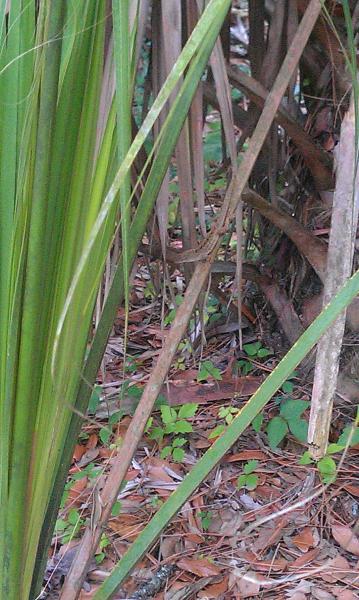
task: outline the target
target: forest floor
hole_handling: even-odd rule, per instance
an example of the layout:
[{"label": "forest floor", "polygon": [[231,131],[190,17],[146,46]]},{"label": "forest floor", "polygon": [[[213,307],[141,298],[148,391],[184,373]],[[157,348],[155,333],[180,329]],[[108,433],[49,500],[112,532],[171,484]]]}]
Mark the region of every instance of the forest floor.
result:
[{"label": "forest floor", "polygon": [[[350,600],[359,597],[359,533],[356,529],[359,512],[359,444],[350,448],[344,456],[333,453],[320,470],[307,460],[305,440],[311,389],[311,378],[302,378],[299,370],[288,380],[262,413],[240,438],[162,534],[157,544],[143,558],[115,598],[150,598],[169,600],[189,598],[266,598],[304,600],[309,598]],[[97,588],[161,505],[177,487],[191,468],[278,363],[280,354],[265,334],[264,309],[246,322],[243,351],[239,350],[238,339],[230,326],[215,324],[203,348],[184,341],[159,399],[164,404],[156,410],[133,460],[87,581],[80,600],[91,598]],[[133,281],[125,373],[123,369],[123,344],[124,312],[120,310],[91,401],[89,420],[85,421],[74,455],[54,540],[54,554],[62,559],[77,543],[83,526],[91,514],[96,477],[109,467],[119,449],[112,441],[126,431],[142,389],[148,378],[173,315],[169,312],[161,329],[161,303],[153,293],[146,266],[142,262]],[[346,435],[346,426],[353,417],[352,407],[342,395],[335,403],[331,441],[336,442]],[[209,301],[209,319],[220,312],[220,307]],[[333,459],[337,466],[333,473]]]}]

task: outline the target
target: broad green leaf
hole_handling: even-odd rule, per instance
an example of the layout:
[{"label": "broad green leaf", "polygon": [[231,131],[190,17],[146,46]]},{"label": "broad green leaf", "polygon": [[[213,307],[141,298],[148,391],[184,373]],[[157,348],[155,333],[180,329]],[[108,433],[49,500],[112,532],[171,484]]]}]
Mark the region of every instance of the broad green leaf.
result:
[{"label": "broad green leaf", "polygon": [[163,423],[166,424],[172,423],[176,420],[177,416],[177,414],[176,410],[167,405],[161,405],[160,410]]},{"label": "broad green leaf", "polygon": [[267,432],[269,444],[272,449],[276,448],[286,435],[288,431],[288,425],[286,421],[282,418],[278,416],[276,416],[269,421],[267,425]]},{"label": "broad green leaf", "polygon": [[179,433],[188,433],[193,431],[193,429],[192,425],[188,422],[184,420],[178,420],[174,425],[174,432]]},{"label": "broad green leaf", "polygon": [[103,444],[106,445],[108,444],[112,434],[111,430],[106,427],[104,427],[100,429],[99,434],[100,439]]},{"label": "broad green leaf", "polygon": [[68,513],[67,519],[70,524],[76,526],[80,519],[80,515],[78,511],[79,510],[74,509],[70,509]]},{"label": "broad green leaf", "polygon": [[103,553],[102,551],[95,554],[95,560],[97,564],[101,564],[106,556],[104,552]]},{"label": "broad green leaf", "polygon": [[339,444],[335,443],[332,443],[328,445],[327,450],[327,454],[333,454],[342,452],[345,447]]},{"label": "broad green leaf", "polygon": [[122,505],[120,501],[116,501],[113,506],[111,512],[111,516],[115,517],[119,515],[120,514]]},{"label": "broad green leaf", "polygon": [[201,525],[203,530],[206,531],[209,529],[212,519],[212,515],[210,511],[201,511],[198,513],[201,520]]},{"label": "broad green leaf", "polygon": [[263,415],[264,414],[260,413],[253,419],[252,423],[252,427],[258,434],[261,429],[263,422]]},{"label": "broad green leaf", "polygon": [[282,391],[287,394],[291,394],[293,392],[294,386],[293,382],[290,381],[286,381],[282,386]]},{"label": "broad green leaf", "polygon": [[243,345],[243,349],[246,353],[248,356],[252,357],[257,356],[257,354],[259,350],[261,347],[261,342],[258,342],[260,341],[252,343]]},{"label": "broad green leaf", "polygon": [[244,376],[249,374],[253,369],[254,367],[252,363],[248,361],[244,360],[239,360],[241,361],[237,361],[237,365],[240,367],[241,371],[241,372]]},{"label": "broad green leaf", "polygon": [[207,360],[201,364],[201,367],[198,374],[197,378],[198,382],[206,380],[212,377],[217,380],[221,380],[222,378],[221,374],[219,369],[215,367],[211,361]]},{"label": "broad green leaf", "polygon": [[185,456],[185,451],[181,448],[175,447],[172,452],[172,457],[175,462],[182,462]]},{"label": "broad green leaf", "polygon": [[88,410],[89,414],[94,414],[100,402],[101,398],[101,386],[94,386],[94,388],[90,399],[89,406]]},{"label": "broad green leaf", "polygon": [[162,459],[164,459],[171,455],[172,451],[172,447],[170,446],[165,446],[161,451],[160,455]]},{"label": "broad green leaf", "polygon": [[258,460],[250,460],[244,465],[243,470],[246,475],[251,474],[258,466]]},{"label": "broad green leaf", "polygon": [[299,419],[306,409],[310,406],[310,402],[302,400],[288,399],[281,403],[280,409],[280,413],[281,417],[289,421],[290,420]]},{"label": "broad green leaf", "polygon": [[313,462],[313,460],[309,452],[310,451],[305,451],[301,457],[299,461],[300,466],[301,465],[305,465],[312,464]]},{"label": "broad green leaf", "polygon": [[237,480],[237,487],[240,488],[245,487],[246,485],[247,479],[247,475],[243,474],[239,476]]},{"label": "broad green leaf", "polygon": [[291,432],[299,441],[305,443],[307,442],[308,428],[308,422],[303,419],[299,418],[287,419],[288,426]]},{"label": "broad green leaf", "polygon": [[259,358],[263,358],[267,356],[271,355],[274,353],[270,350],[265,348],[259,348],[257,355]]},{"label": "broad green leaf", "polygon": [[64,519],[59,518],[59,519],[56,520],[55,527],[55,531],[57,532],[61,532],[65,530],[68,524],[67,523]]},{"label": "broad green leaf", "polygon": [[239,477],[237,481],[237,487],[240,488],[244,487],[249,490],[253,490],[257,487],[259,478],[258,475],[254,474],[250,474],[246,475],[245,474],[240,476]]},{"label": "broad green leaf", "polygon": [[318,461],[317,466],[321,476],[323,483],[328,484],[334,482],[336,478],[336,462],[330,457],[326,456]]},{"label": "broad green leaf", "polygon": [[194,403],[187,403],[189,404],[182,405],[179,410],[178,417],[182,419],[191,418],[195,415],[198,408],[198,404]]},{"label": "broad green leaf", "polygon": [[[352,428],[353,427],[349,425],[347,426],[346,426],[339,438],[337,442],[340,445],[345,447],[347,445]],[[355,427],[354,429],[354,433],[351,440],[350,445],[353,446],[359,444],[359,427]]]},{"label": "broad green leaf", "polygon": [[180,447],[186,444],[187,443],[187,439],[185,438],[178,437],[173,440],[172,445],[173,448],[178,447]]},{"label": "broad green leaf", "polygon": [[245,476],[246,478],[245,486],[249,491],[253,490],[257,487],[259,479],[259,477],[257,474],[253,474],[253,473]]}]

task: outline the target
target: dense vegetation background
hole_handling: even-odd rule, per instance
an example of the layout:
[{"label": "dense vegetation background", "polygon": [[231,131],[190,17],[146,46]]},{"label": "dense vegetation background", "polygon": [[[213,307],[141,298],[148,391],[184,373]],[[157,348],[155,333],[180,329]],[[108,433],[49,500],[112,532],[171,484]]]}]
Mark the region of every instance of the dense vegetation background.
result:
[{"label": "dense vegetation background", "polygon": [[358,109],[357,46],[359,3],[347,0],[232,0],[189,1],[173,0],[70,0],[64,2],[11,0],[0,2],[1,26],[0,81],[0,527],[0,599],[75,598],[282,598],[355,598],[358,587],[357,486],[359,433],[356,410],[359,391],[357,350],[359,322],[357,256],[358,188]]}]

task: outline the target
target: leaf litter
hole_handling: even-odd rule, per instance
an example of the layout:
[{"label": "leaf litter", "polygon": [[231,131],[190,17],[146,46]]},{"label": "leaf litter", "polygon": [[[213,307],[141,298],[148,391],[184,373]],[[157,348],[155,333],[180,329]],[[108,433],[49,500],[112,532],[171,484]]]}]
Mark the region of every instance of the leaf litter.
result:
[{"label": "leaf litter", "polygon": [[[250,427],[168,526],[154,547],[140,562],[115,597],[120,598],[248,598],[357,598],[359,593],[359,544],[356,523],[358,515],[358,448],[349,449],[335,481],[324,493],[308,500],[305,489],[308,478],[314,479],[315,465],[298,462],[306,446],[289,432],[275,444],[270,444],[270,429],[264,425],[279,415],[281,399],[274,398],[267,407],[260,430]],[[220,335],[220,351],[215,337],[203,350],[203,358],[211,363],[207,379],[198,378],[199,367],[190,355],[185,361],[186,371],[174,366],[153,417],[155,423],[161,427],[159,405],[178,407],[197,404],[188,413],[189,430],[181,462],[175,462],[172,457],[161,458],[162,441],[156,441],[146,432],[128,471],[125,484],[118,497],[118,505],[104,533],[104,547],[96,557],[81,598],[91,598],[100,584],[159,507],[177,487],[191,467],[211,444],[210,433],[223,419],[218,415],[235,415],[273,367],[276,359],[269,352],[257,359],[251,372],[245,376],[231,368],[236,362],[233,350],[234,332]],[[105,357],[106,369],[99,374],[98,401],[90,421],[85,423],[75,451],[59,519],[66,523],[71,509],[77,510],[82,523],[70,541],[55,532],[52,549],[57,586],[69,567],[66,561],[56,570],[59,554],[71,557],[83,526],[93,510],[97,476],[108,468],[115,453],[122,451],[114,443],[115,437],[125,431],[150,371],[154,356],[141,352],[149,344],[155,347],[163,335],[151,314],[151,306],[148,316],[152,331],[138,326],[138,313],[129,316],[129,351],[134,348],[123,395],[123,353],[120,336],[112,336]],[[295,379],[289,390],[291,401],[298,399],[298,419],[302,416],[310,396],[310,387]],[[135,283],[142,324],[146,314],[140,287]],[[342,407],[332,419],[339,431],[344,420]],[[124,313],[119,312],[116,328],[119,332]],[[246,484],[245,476],[255,478],[252,486]],[[100,433],[105,428],[109,429],[108,439]]]}]

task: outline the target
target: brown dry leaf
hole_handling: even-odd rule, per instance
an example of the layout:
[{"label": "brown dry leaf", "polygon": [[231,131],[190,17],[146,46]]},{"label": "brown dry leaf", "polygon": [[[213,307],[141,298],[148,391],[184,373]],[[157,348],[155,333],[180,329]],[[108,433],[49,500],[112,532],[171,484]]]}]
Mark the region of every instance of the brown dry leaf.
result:
[{"label": "brown dry leaf", "polygon": [[245,551],[238,549],[236,553],[236,556],[241,559],[248,562],[252,567],[259,571],[266,572],[270,571],[273,572],[282,572],[286,570],[288,565],[288,561],[283,558],[263,560],[259,560],[257,556],[253,552],[249,551]]},{"label": "brown dry leaf", "polygon": [[343,580],[350,571],[350,566],[347,560],[342,556],[338,555],[338,556],[328,562],[328,568],[321,573],[321,578],[325,581],[329,583],[334,583],[339,580]]},{"label": "brown dry leaf", "polygon": [[313,534],[312,528],[306,526],[300,533],[295,536],[291,540],[296,547],[303,552],[307,552],[310,548],[316,545],[315,540]]},{"label": "brown dry leaf", "polygon": [[169,463],[161,459],[154,457],[152,457],[145,462],[146,468],[146,476],[152,483],[159,482],[169,483],[173,483],[173,479],[170,476],[166,471],[166,467],[169,467]]},{"label": "brown dry leaf", "polygon": [[80,444],[76,444],[73,454],[73,460],[77,462],[78,461],[79,461],[85,452],[86,451],[86,447]]},{"label": "brown dry leaf", "polygon": [[171,407],[178,404],[184,404],[193,402],[198,403],[206,403],[212,401],[217,401],[232,398],[235,393],[241,396],[251,396],[259,387],[264,379],[260,377],[249,376],[245,377],[232,378],[232,381],[218,381],[200,384],[176,383],[170,383],[162,388],[161,392],[166,398]]},{"label": "brown dry leaf", "polygon": [[289,565],[289,568],[292,569],[297,570],[297,569],[302,567],[306,564],[311,563],[315,560],[320,553],[321,549],[317,547],[312,550],[307,552],[298,558]]},{"label": "brown dry leaf", "polygon": [[229,579],[229,587],[232,591],[232,587],[235,585],[240,595],[240,599],[258,595],[260,593],[262,593],[261,590],[260,580],[265,580],[265,578],[259,574],[254,571],[248,571],[245,573],[235,568],[231,573]]},{"label": "brown dry leaf", "polygon": [[271,501],[275,499],[279,499],[282,495],[282,492],[277,488],[272,485],[264,484],[265,485],[260,485],[256,488],[255,492],[256,496],[266,501]]},{"label": "brown dry leaf", "polygon": [[266,548],[279,542],[282,537],[284,527],[288,524],[288,518],[283,518],[278,520],[274,526],[269,524],[267,527],[263,527],[260,532],[256,541],[252,544],[252,548],[254,552],[260,552],[265,550]]},{"label": "brown dry leaf", "polygon": [[335,596],[331,593],[324,589],[319,587],[320,586],[313,586],[311,590],[311,596],[313,599],[320,600],[335,600]]},{"label": "brown dry leaf", "polygon": [[351,529],[347,526],[337,523],[332,526],[332,534],[334,538],[341,547],[352,554],[359,556],[359,539]]},{"label": "brown dry leaf", "polygon": [[91,463],[94,460],[99,456],[99,448],[91,448],[86,451],[81,458],[77,464],[78,467],[84,467]]},{"label": "brown dry leaf", "polygon": [[164,560],[180,552],[182,545],[181,536],[175,536],[162,537],[160,544],[160,553]]},{"label": "brown dry leaf", "polygon": [[356,600],[359,596],[349,589],[341,588],[337,588],[339,589],[334,590],[335,595],[338,600]]},{"label": "brown dry leaf", "polygon": [[145,523],[141,522],[139,516],[134,514],[126,514],[124,513],[115,518],[111,519],[108,524],[109,528],[114,531],[124,539],[131,539],[137,536],[144,527]]},{"label": "brown dry leaf", "polygon": [[208,530],[211,533],[217,533],[223,536],[231,536],[235,535],[242,524],[243,520],[242,516],[240,512],[230,508],[224,508],[212,515]]},{"label": "brown dry leaf", "polygon": [[87,476],[75,481],[69,490],[68,495],[65,506],[71,505],[73,507],[81,502],[81,495],[87,486],[88,480]]},{"label": "brown dry leaf", "polygon": [[206,599],[213,598],[218,598],[227,591],[228,587],[228,577],[225,577],[222,581],[213,584],[207,587],[198,593],[198,598],[202,598]]},{"label": "brown dry leaf", "polygon": [[206,577],[219,575],[222,569],[222,568],[209,561],[208,559],[182,558],[177,563],[178,568],[179,568],[192,573],[201,577]]},{"label": "brown dry leaf", "polygon": [[91,433],[87,441],[86,446],[87,450],[93,449],[97,446],[98,442],[98,437],[96,433]]},{"label": "brown dry leaf", "polygon": [[268,456],[262,451],[258,450],[245,450],[225,457],[225,461],[230,463],[238,461],[245,461],[253,459],[258,460],[267,460]]},{"label": "brown dry leaf", "polygon": [[344,489],[350,494],[356,497],[359,497],[359,486],[354,485],[350,484],[346,484],[348,485],[345,485],[343,489]]}]

